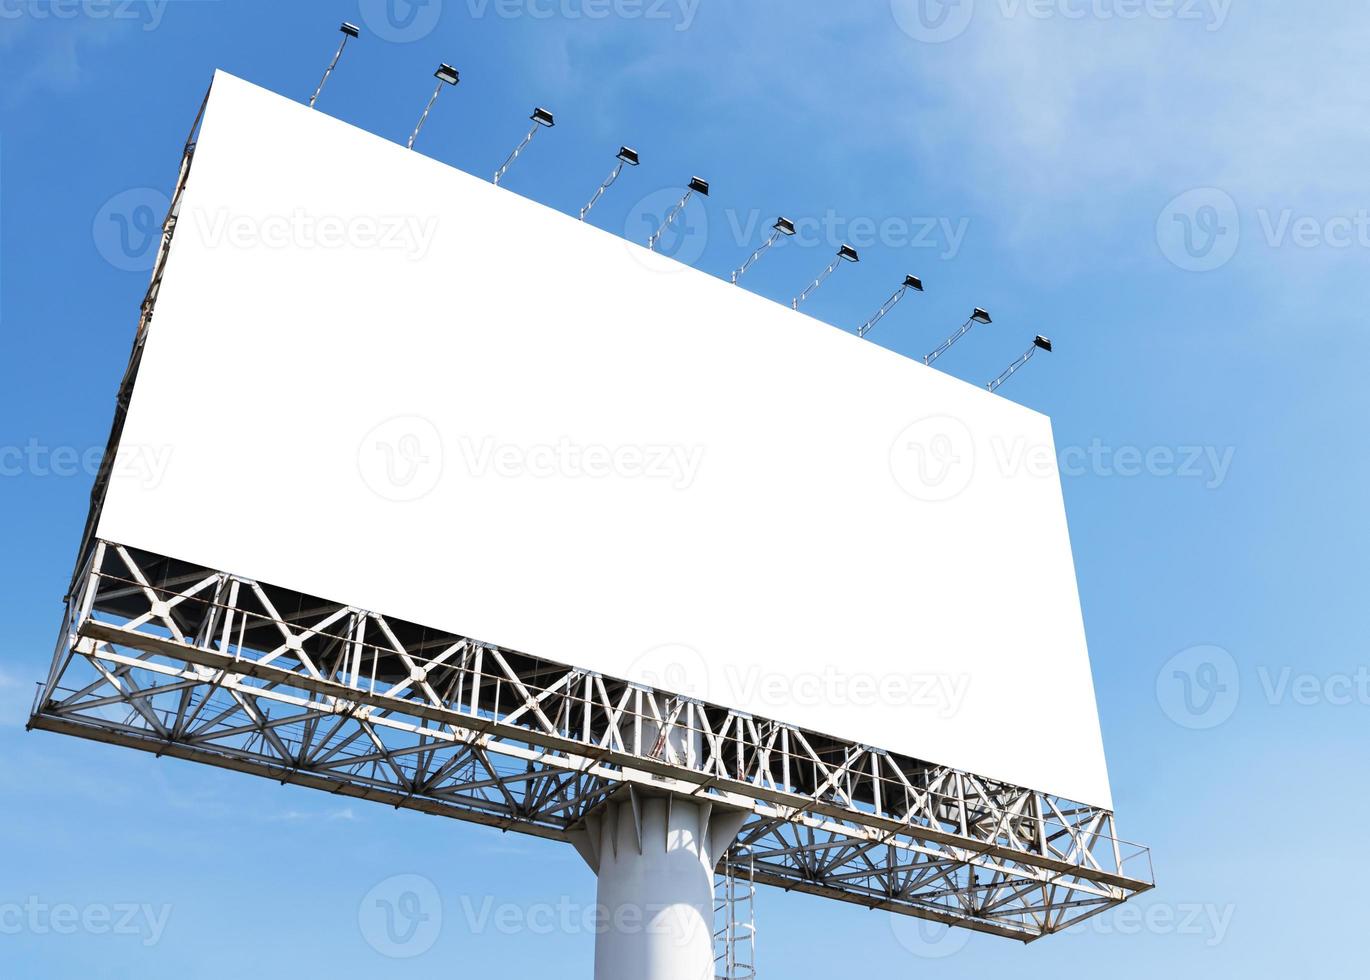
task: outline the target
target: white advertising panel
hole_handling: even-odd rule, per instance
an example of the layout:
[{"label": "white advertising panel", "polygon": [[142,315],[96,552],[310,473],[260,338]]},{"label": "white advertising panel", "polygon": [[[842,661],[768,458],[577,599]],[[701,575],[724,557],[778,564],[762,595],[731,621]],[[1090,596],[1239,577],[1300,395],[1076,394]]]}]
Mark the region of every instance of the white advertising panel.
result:
[{"label": "white advertising panel", "polygon": [[101,537],[790,723],[1098,806],[1112,805],[1049,420],[1028,409],[385,140],[221,73],[216,77],[99,529]]}]

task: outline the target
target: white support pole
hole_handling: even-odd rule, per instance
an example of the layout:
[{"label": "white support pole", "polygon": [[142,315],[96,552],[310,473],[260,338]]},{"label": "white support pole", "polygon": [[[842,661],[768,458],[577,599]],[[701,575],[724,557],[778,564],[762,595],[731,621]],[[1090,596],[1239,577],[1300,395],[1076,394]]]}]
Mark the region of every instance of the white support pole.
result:
[{"label": "white support pole", "polygon": [[712,980],[714,973],[714,870],[746,819],[746,814],[720,808],[708,802],[668,794],[648,795],[634,789],[587,818],[587,832],[576,842],[582,855],[597,875],[597,909],[600,920],[596,939],[594,980]]}]

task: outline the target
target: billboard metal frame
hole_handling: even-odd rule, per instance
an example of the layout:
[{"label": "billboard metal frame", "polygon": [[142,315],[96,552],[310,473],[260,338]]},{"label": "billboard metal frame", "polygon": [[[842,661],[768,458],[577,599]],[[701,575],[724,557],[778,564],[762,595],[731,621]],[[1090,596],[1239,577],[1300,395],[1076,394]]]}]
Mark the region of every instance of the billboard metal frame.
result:
[{"label": "billboard metal frame", "polygon": [[223,767],[339,794],[574,843],[581,841],[587,817],[615,795],[640,788],[743,809],[751,814],[734,846],[750,850],[758,882],[1027,941],[1059,931],[1153,887],[1149,851],[1115,838],[1112,812],[528,655],[118,544],[97,539],[77,577],[50,674],[39,690],[29,726]]}]

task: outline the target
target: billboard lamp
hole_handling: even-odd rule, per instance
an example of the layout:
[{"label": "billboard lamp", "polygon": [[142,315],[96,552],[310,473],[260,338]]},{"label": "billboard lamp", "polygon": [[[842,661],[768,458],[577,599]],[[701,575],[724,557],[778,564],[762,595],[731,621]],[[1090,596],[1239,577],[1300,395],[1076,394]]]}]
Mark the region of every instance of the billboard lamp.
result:
[{"label": "billboard lamp", "polygon": [[967,333],[975,323],[988,324],[992,322],[990,315],[983,309],[976,307],[969,318],[965,322],[956,332],[939,346],[936,350],[925,356],[925,365],[931,365],[956,343],[959,339]]},{"label": "billboard lamp", "polygon": [[579,219],[584,222],[589,212],[608,188],[617,180],[625,165],[637,167],[640,162],[639,155],[636,150],[623,145],[617,155],[617,164],[609,176],[599,187],[588,203],[580,210]]},{"label": "billboard lamp", "polygon": [[684,209],[694,194],[709,196],[709,183],[696,176],[689,181],[685,195],[668,211],[661,224],[647,242],[647,248],[652,251],[664,233]]},{"label": "billboard lamp", "polygon": [[733,285],[737,285],[742,275],[770,248],[776,243],[781,236],[792,237],[798,232],[792,220],[780,216],[775,223],[771,234],[763,244],[736,270],[732,274],[731,280]]},{"label": "billboard lamp", "polygon": [[856,330],[858,337],[864,338],[877,323],[900,301],[909,289],[922,292],[923,286],[919,278],[912,275],[907,275],[899,288],[887,302],[864,324]]},{"label": "billboard lamp", "polygon": [[1029,361],[1039,349],[1048,352],[1052,352],[1052,344],[1049,339],[1038,334],[1034,339],[1032,346],[995,379],[987,384],[988,391],[994,392]]},{"label": "billboard lamp", "polygon": [[412,149],[421,129],[438,97],[444,85],[455,86],[460,80],[458,70],[443,62],[433,74],[439,81],[407,143],[407,148]]},{"label": "billboard lamp", "polygon": [[322,91],[325,84],[337,65],[341,57],[348,39],[359,37],[359,27],[349,22],[343,22],[339,29],[343,36],[338,48],[326,70],[316,90],[309,101],[309,107],[313,108]]},{"label": "billboard lamp", "polygon": [[834,259],[818,277],[798,296],[792,300],[792,309],[798,310],[801,303],[831,275],[841,262],[845,261],[853,263],[859,262],[859,255],[856,250],[847,244],[843,244]]},{"label": "billboard lamp", "polygon": [[555,124],[553,114],[544,108],[536,107],[529,118],[533,121],[533,125],[523,139],[515,148],[503,164],[494,175],[493,183],[498,186],[511,165],[531,142],[540,128],[552,128]]}]

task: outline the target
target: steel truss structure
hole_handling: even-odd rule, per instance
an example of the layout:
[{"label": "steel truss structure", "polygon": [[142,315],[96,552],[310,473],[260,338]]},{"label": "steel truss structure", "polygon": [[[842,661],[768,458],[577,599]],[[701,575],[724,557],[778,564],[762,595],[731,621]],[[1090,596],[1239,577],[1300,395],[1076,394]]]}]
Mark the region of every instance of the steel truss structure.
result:
[{"label": "steel truss structure", "polygon": [[641,786],[748,811],[734,850],[747,853],[758,882],[1030,942],[1104,911],[1153,886],[1148,850],[1116,839],[1112,812],[643,686],[124,545],[92,538],[78,570],[51,670],[35,701],[30,726],[227,768],[334,793],[574,843],[589,815],[614,794]]}]

